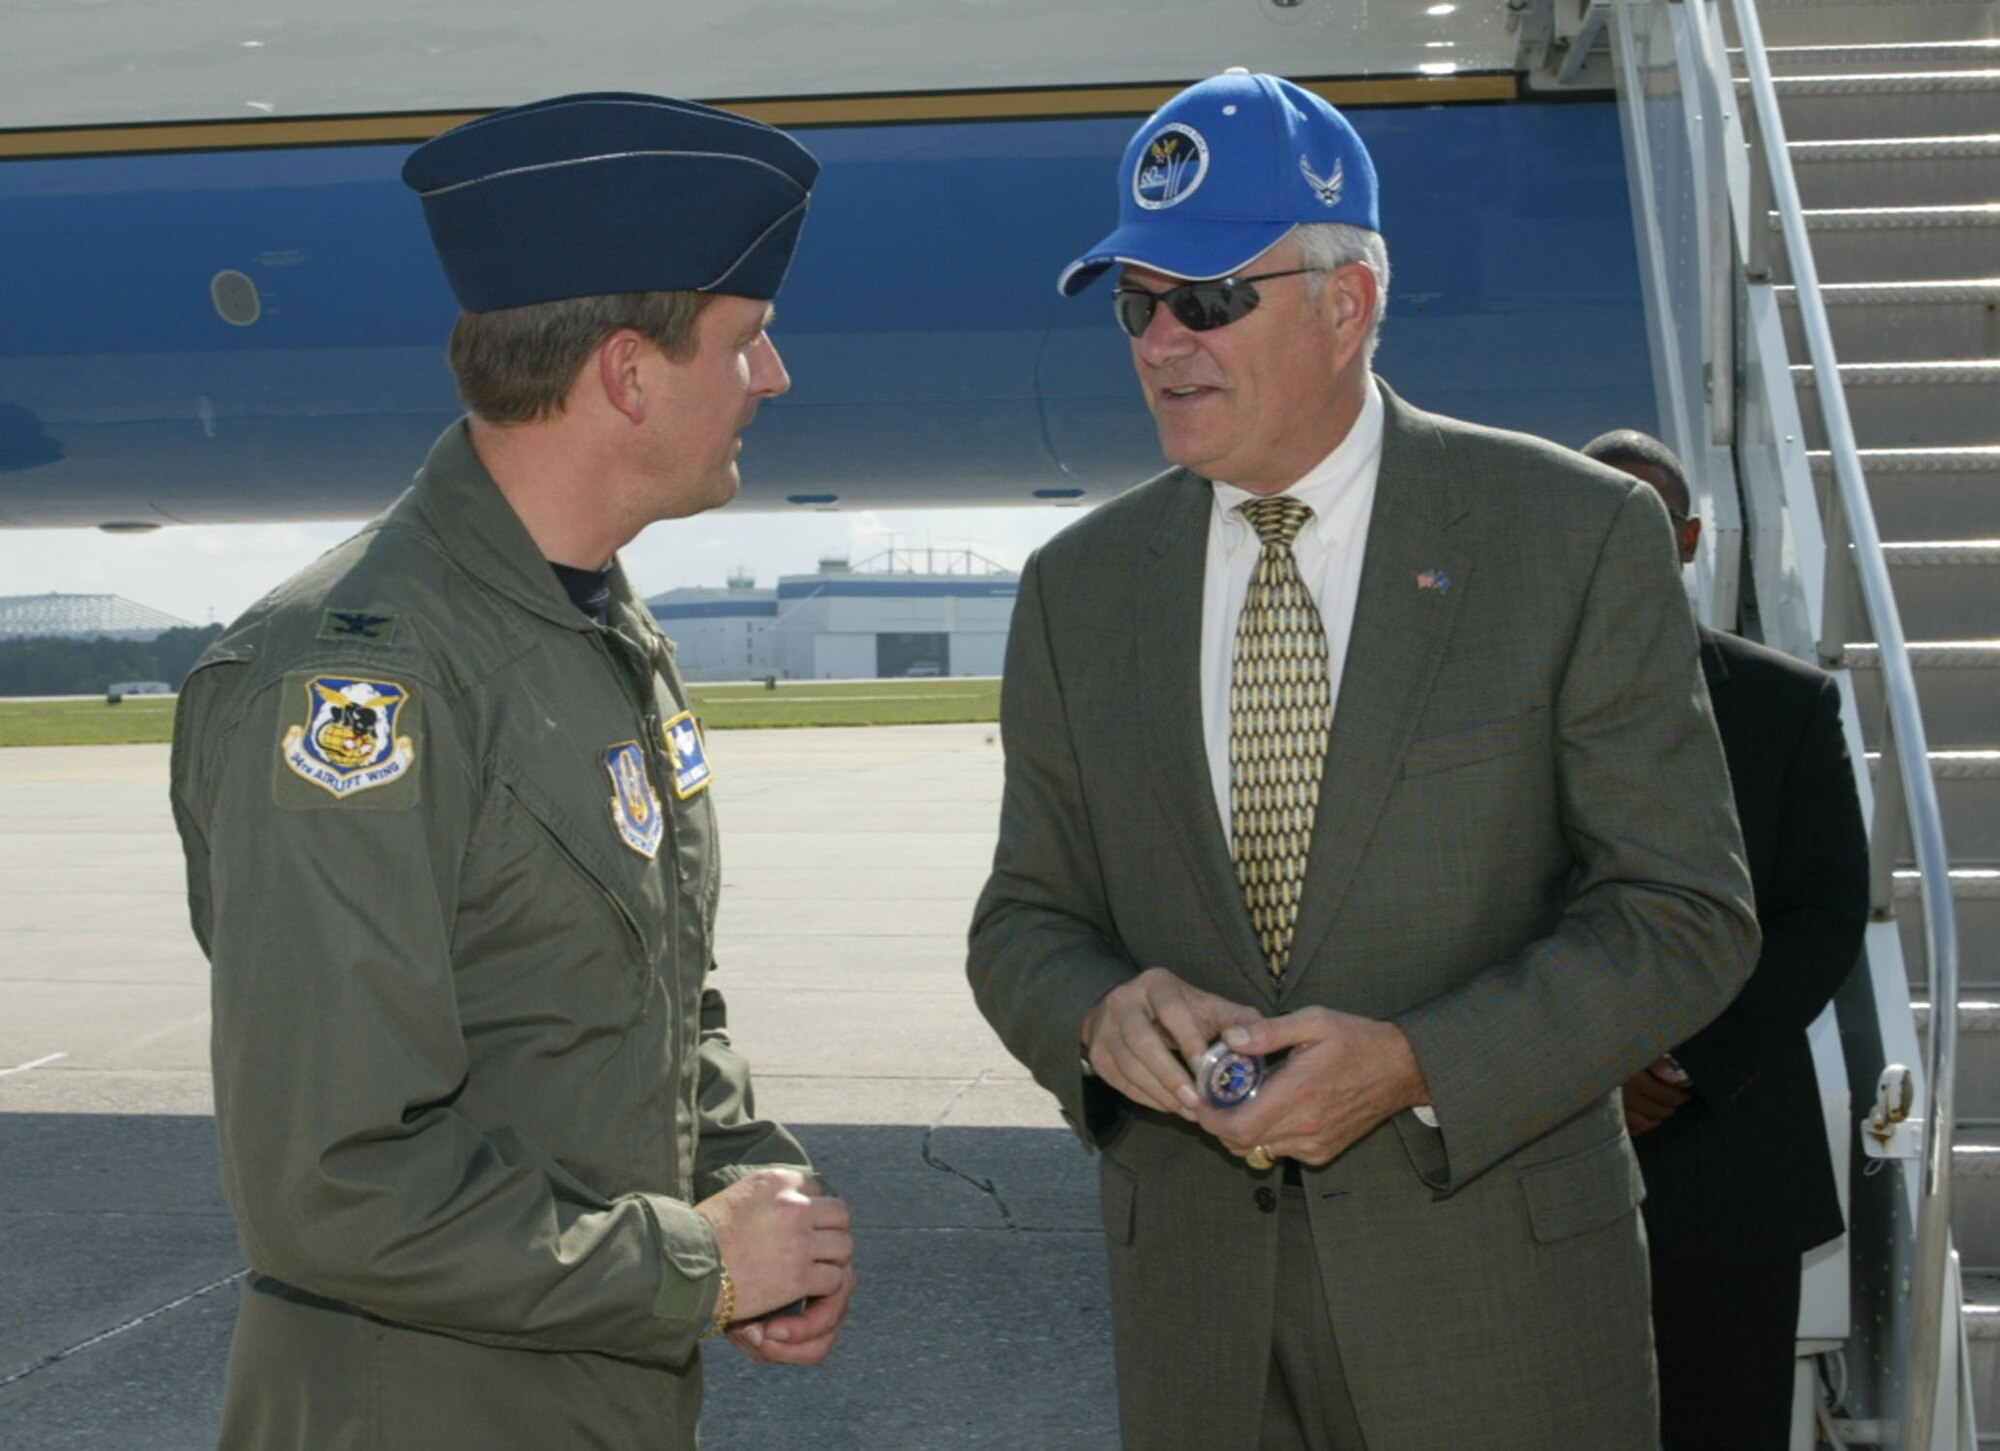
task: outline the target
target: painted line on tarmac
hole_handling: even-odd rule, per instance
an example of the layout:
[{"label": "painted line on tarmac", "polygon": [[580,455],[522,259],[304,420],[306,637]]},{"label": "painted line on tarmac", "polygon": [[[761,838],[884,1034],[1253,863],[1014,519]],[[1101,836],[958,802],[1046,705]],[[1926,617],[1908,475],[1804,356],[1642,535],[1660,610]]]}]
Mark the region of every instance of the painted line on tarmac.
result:
[{"label": "painted line on tarmac", "polygon": [[26,1072],[60,1060],[68,1056],[67,1052],[56,1052],[24,1064],[0,1070],[0,1078]]},{"label": "painted line on tarmac", "polygon": [[245,1267],[121,1324],[101,1332],[58,1352],[44,1357],[0,1380],[0,1390],[58,1364],[82,1352],[132,1330],[242,1279],[251,1272]]}]

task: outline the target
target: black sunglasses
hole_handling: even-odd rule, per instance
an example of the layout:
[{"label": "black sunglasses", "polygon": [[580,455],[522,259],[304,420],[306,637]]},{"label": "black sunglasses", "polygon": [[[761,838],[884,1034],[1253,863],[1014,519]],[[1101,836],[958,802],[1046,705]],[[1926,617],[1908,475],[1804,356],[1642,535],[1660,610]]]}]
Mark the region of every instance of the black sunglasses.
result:
[{"label": "black sunglasses", "polygon": [[1159,305],[1164,302],[1178,321],[1191,331],[1201,332],[1216,329],[1242,319],[1255,309],[1261,299],[1254,282],[1325,270],[1307,267],[1241,277],[1232,276],[1214,280],[1185,282],[1158,294],[1140,288],[1120,286],[1113,294],[1114,311],[1122,328],[1134,339],[1144,335]]}]

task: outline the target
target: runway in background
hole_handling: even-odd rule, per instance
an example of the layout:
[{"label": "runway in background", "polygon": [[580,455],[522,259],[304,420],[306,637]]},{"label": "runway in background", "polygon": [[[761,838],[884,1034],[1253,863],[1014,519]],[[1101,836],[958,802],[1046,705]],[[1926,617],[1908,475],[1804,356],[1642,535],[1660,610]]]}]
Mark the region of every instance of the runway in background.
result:
[{"label": "runway in background", "polygon": [[[794,1125],[855,1211],[863,1285],[843,1341],[829,1365],[805,1370],[753,1366],[729,1349],[708,1350],[704,1448],[727,1451],[791,1443],[872,1451],[1115,1447],[1116,1422],[1094,1165],[975,1012],[962,973],[965,924],[990,859],[1002,771],[992,725],[718,732],[711,738],[724,874],[718,954],[735,1037],[757,1068],[760,1108]],[[0,750],[0,1299],[0,1444],[12,1451],[203,1451],[212,1444],[241,1259],[218,1185],[207,1079],[207,968],[187,928],[179,851],[166,799],[166,746]]]}]

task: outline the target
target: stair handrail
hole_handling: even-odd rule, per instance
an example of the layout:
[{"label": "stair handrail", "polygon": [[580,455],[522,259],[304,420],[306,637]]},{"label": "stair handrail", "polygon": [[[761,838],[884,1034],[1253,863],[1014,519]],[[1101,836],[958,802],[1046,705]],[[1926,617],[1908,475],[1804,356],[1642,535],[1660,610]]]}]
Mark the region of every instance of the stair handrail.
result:
[{"label": "stair handrail", "polygon": [[[1856,583],[1878,647],[1886,717],[1882,759],[1886,768],[1870,832],[1876,915],[1888,916],[1896,831],[1906,813],[1917,864],[1927,979],[1931,1000],[1919,1189],[1899,1444],[1909,1451],[1929,1451],[1944,1353],[1944,1302],[1951,1279],[1949,1226],[1959,979],[1957,932],[1943,829],[1910,658],[1855,440],[1755,1],[1728,0],[1734,10],[1762,145],[1757,148],[1784,239],[1835,481],[1827,499],[1827,551],[1819,653],[1825,665],[1845,664],[1845,641],[1837,637],[1839,623],[1852,617],[1852,596]],[[1716,95],[1731,96],[1733,80],[1713,74],[1719,48],[1698,46]],[[1745,236],[1769,225],[1765,216],[1745,216]],[[1846,540],[1852,540],[1851,570],[1840,566]]]}]

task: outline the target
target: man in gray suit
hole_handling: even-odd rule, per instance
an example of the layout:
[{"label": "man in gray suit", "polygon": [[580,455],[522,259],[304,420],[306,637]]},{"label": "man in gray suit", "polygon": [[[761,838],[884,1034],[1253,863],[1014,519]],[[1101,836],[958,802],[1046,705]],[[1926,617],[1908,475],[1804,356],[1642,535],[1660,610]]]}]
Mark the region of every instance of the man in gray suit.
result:
[{"label": "man in gray suit", "polygon": [[[1552,445],[1419,412],[1368,370],[1388,277],[1370,157],[1337,110],[1287,81],[1235,72],[1192,86],[1146,122],[1125,154],[1120,228],[1063,274],[1066,294],[1119,267],[1114,304],[1172,470],[1088,515],[1040,550],[1024,572],[1011,634],[1002,715],[1008,770],[994,869],[972,923],[969,972],[983,1013],[1101,1157],[1123,1431],[1128,1447],[1652,1451],[1657,1427],[1638,1172],[1617,1104],[1621,1082],[1719,1012],[1746,976],[1758,942],[1737,829],[1661,505],[1644,487]],[[1284,1055],[1249,1102],[1223,1109],[1203,1100],[1189,1068],[1219,1034],[1247,1054]]]}]

